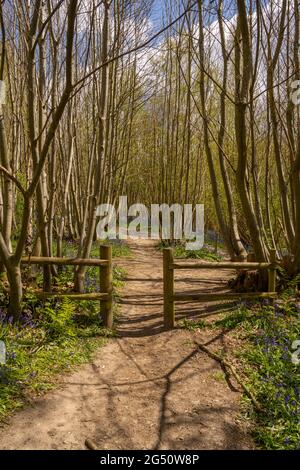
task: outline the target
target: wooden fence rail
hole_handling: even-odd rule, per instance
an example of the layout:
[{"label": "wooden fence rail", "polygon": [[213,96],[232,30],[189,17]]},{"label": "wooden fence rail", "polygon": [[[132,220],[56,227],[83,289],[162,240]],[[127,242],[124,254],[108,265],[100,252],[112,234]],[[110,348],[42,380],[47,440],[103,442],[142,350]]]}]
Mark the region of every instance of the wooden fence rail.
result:
[{"label": "wooden fence rail", "polygon": [[107,245],[100,245],[100,259],[63,258],[51,257],[26,257],[22,258],[22,264],[46,265],[75,266],[94,266],[99,267],[99,276],[100,292],[94,293],[84,293],[64,292],[63,293],[34,291],[39,298],[45,299],[50,297],[67,298],[80,301],[85,300],[89,300],[93,301],[100,300],[100,313],[105,327],[109,328],[113,328],[112,291],[113,293],[112,278],[112,247]]},{"label": "wooden fence rail", "polygon": [[23,257],[21,261],[22,264],[26,264],[31,265],[29,264],[44,265],[63,265],[67,266],[68,265],[77,266],[81,265],[86,266],[103,266],[108,265],[108,260],[104,259],[90,259],[68,258],[46,257]]},{"label": "wooden fence rail", "polygon": [[[182,301],[202,301],[228,300],[254,298],[268,298],[273,299],[277,297],[276,288],[276,271],[277,267],[276,258],[276,250],[270,250],[270,263],[246,262],[214,262],[202,263],[196,262],[192,264],[184,262],[178,262],[174,263],[173,248],[165,248],[163,251],[163,269],[164,291],[164,328],[171,329],[175,327],[175,302]],[[187,270],[200,269],[219,269],[249,270],[256,269],[268,269],[268,292],[234,293],[236,292],[212,293],[174,293],[174,273],[175,269],[183,269]]]}]

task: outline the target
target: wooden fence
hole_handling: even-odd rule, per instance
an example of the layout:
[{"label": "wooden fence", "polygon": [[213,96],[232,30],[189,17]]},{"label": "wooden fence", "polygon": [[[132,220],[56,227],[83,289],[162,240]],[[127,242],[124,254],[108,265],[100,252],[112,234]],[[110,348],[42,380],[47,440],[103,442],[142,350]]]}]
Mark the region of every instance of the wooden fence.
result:
[{"label": "wooden fence", "polygon": [[[165,328],[170,329],[174,328],[175,324],[175,302],[186,301],[208,301],[229,300],[249,298],[274,298],[277,296],[276,291],[276,270],[277,266],[276,259],[276,250],[271,250],[269,263],[247,262],[207,262],[203,263],[199,262],[190,263],[182,262],[174,262],[173,252],[173,248],[167,248],[163,250],[163,268],[164,290],[164,322]],[[242,270],[263,269],[268,270],[268,292],[234,293],[236,292],[212,293],[174,293],[174,273],[175,269],[187,270],[198,269],[229,269]]]},{"label": "wooden fence", "polygon": [[93,301],[100,300],[100,312],[105,327],[112,328],[113,324],[112,295],[113,288],[112,285],[112,247],[107,245],[100,245],[100,259],[61,258],[49,257],[26,257],[22,258],[22,264],[31,265],[31,264],[40,265],[52,265],[65,266],[69,265],[74,266],[99,266],[99,276],[100,292],[94,293],[83,293],[85,294],[65,292],[61,293],[36,291],[35,293],[38,297],[43,298],[55,297],[60,298],[69,298],[73,300],[91,300]]}]

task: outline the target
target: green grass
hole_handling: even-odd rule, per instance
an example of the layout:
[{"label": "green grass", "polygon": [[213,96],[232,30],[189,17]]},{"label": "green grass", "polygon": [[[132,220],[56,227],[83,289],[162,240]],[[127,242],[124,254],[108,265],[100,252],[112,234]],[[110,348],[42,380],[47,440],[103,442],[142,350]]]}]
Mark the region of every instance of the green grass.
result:
[{"label": "green grass", "polygon": [[226,330],[230,330],[235,328],[248,319],[249,315],[249,311],[242,307],[229,314],[230,315],[226,314],[223,318],[217,320],[213,323],[213,327],[218,328],[222,328]]},{"label": "green grass", "polygon": [[246,376],[248,385],[265,411],[265,413],[254,413],[248,405],[248,413],[254,419],[256,424],[254,434],[258,445],[265,449],[271,450],[280,449],[300,449],[300,366],[292,363],[292,342],[300,338],[300,324],[299,313],[296,308],[287,303],[279,307],[265,307],[250,313],[245,321],[240,324],[240,335],[246,340],[245,348],[241,350],[238,356],[241,361],[241,369]]},{"label": "green grass", "polygon": [[[207,261],[217,262],[222,260],[223,258],[222,256],[214,252],[211,247],[204,247],[199,250],[186,250],[184,245],[180,244],[172,246],[174,253],[174,257],[180,259],[199,259]],[[165,241],[159,242],[158,248],[160,250],[171,245]]]},{"label": "green grass", "polygon": [[209,328],[209,324],[204,320],[201,319],[197,321],[191,321],[186,318],[184,319],[178,323],[178,327],[184,329],[191,331],[195,331],[199,329],[202,329]]},{"label": "green grass", "polygon": [[[130,258],[132,255],[131,249],[125,244],[121,242],[117,242],[110,240],[106,240],[104,241],[97,241],[93,243],[90,255],[91,258],[100,258],[100,247],[101,243],[108,244],[112,246],[112,254],[113,258],[119,258],[121,257]],[[78,246],[76,242],[69,242],[63,241],[63,256],[67,256],[71,257],[77,255]]]},{"label": "green grass", "polygon": [[192,331],[199,329],[214,328],[229,331],[238,341],[239,349],[231,352],[235,357],[239,373],[265,412],[259,413],[254,410],[248,397],[243,396],[243,414],[254,423],[253,434],[258,448],[270,450],[300,450],[300,366],[293,363],[292,358],[293,350],[292,345],[295,340],[300,340],[300,306],[284,295],[273,307],[266,302],[260,303],[242,303],[231,314],[225,314],[220,318],[212,323],[207,324],[202,320],[195,322],[187,320],[182,321],[180,326]]},{"label": "green grass", "polygon": [[123,243],[119,244],[112,243],[112,247],[113,257],[121,257],[130,258],[133,256],[132,251],[129,246]]},{"label": "green grass", "polygon": [[212,375],[215,380],[219,382],[226,382],[226,378],[224,374],[224,372],[218,371],[216,372],[214,372],[213,375]]},{"label": "green grass", "polygon": [[19,325],[15,325],[2,321],[0,325],[0,339],[6,344],[6,365],[0,365],[0,420],[4,419],[8,414],[22,406],[31,394],[38,394],[48,390],[55,386],[56,376],[62,372],[71,370],[73,366],[89,361],[94,351],[105,344],[106,338],[114,333],[102,328],[98,313],[87,313],[83,305],[75,304],[66,299],[60,302],[53,300],[44,304],[39,304],[37,300],[34,306],[34,316],[27,306]]}]

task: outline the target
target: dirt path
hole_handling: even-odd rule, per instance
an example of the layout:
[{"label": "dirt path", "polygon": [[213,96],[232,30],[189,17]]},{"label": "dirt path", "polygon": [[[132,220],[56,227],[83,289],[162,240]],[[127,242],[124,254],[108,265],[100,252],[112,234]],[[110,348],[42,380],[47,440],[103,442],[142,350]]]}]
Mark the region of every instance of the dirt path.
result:
[{"label": "dirt path", "polygon": [[[133,259],[117,261],[126,268],[128,276],[123,293],[119,330],[120,338],[111,341],[97,353],[93,362],[82,367],[64,378],[59,388],[34,402],[33,406],[22,410],[12,417],[8,426],[1,431],[0,449],[84,449],[85,438],[90,438],[102,449],[250,449],[254,446],[246,432],[244,423],[239,417],[239,402],[240,394],[233,384],[222,379],[222,371],[218,364],[196,349],[193,341],[195,337],[214,348],[228,347],[230,340],[220,334],[201,332],[194,333],[184,330],[162,331],[162,256],[155,251],[151,242],[146,241],[132,242]],[[223,289],[229,271],[202,271],[200,285],[193,271],[179,274],[181,280],[175,285],[178,289],[186,287],[205,291]],[[210,306],[202,305],[200,311],[198,306],[183,306],[179,312],[179,316],[209,315]]]}]

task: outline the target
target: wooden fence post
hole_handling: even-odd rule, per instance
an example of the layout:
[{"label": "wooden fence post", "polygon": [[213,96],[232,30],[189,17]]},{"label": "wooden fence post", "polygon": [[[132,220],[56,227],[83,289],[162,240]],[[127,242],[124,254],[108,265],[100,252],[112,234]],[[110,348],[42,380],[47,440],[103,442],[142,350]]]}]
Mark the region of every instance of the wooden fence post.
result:
[{"label": "wooden fence post", "polygon": [[164,294],[164,324],[165,328],[170,329],[175,328],[175,308],[173,296],[174,294],[174,279],[173,258],[173,250],[170,248],[164,248],[163,251],[163,272]]},{"label": "wooden fence post", "polygon": [[100,267],[100,293],[108,293],[108,298],[100,301],[100,313],[102,317],[103,321],[105,327],[109,328],[113,328],[113,321],[112,298],[112,247],[108,245],[100,245],[100,258],[108,261],[108,264]]},{"label": "wooden fence post", "polygon": [[247,262],[255,262],[255,253],[252,251],[250,251],[247,256]]},{"label": "wooden fence post", "polygon": [[275,249],[271,249],[270,252],[270,262],[274,265],[268,269],[268,292],[276,292],[276,264],[275,266],[276,260],[276,251]]}]

